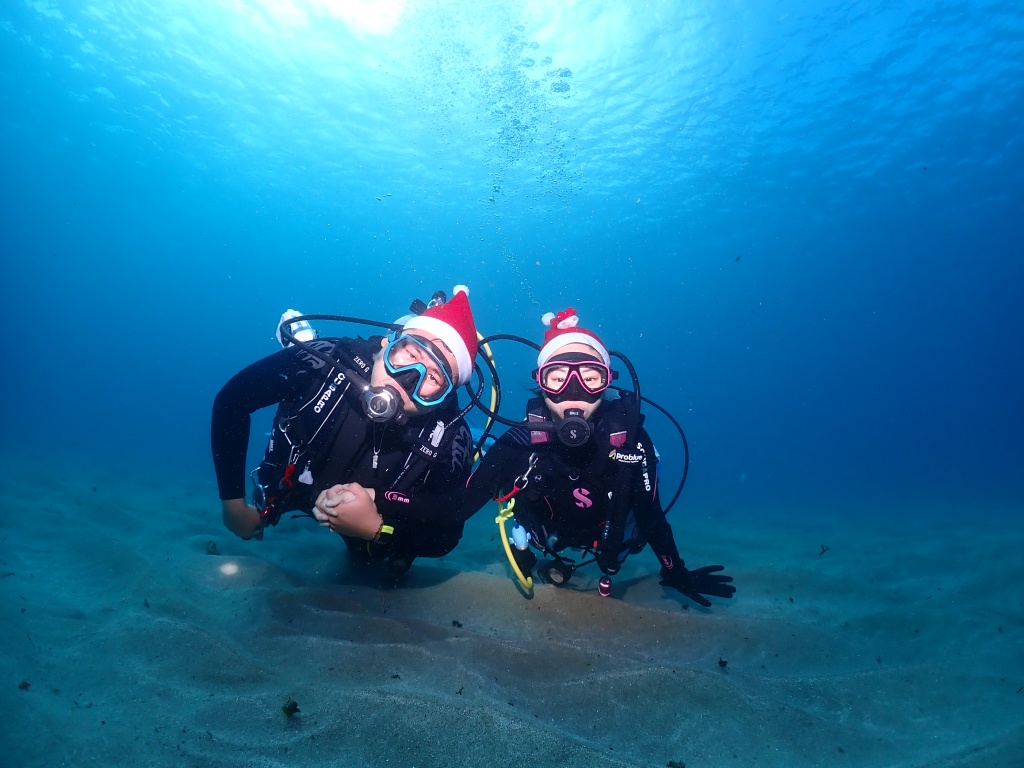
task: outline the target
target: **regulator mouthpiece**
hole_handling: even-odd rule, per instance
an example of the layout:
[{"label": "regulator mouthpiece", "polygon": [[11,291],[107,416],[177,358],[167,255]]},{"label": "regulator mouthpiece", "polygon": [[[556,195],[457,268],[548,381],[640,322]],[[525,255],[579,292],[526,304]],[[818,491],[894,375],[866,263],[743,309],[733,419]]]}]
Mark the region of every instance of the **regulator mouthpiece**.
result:
[{"label": "regulator mouthpiece", "polygon": [[589,422],[584,418],[582,409],[567,409],[563,418],[557,425],[556,433],[562,444],[568,447],[578,447],[583,445],[591,438],[592,428]]},{"label": "regulator mouthpiece", "polygon": [[401,394],[393,387],[389,385],[379,386],[372,386],[358,373],[350,369],[343,369],[345,376],[360,390],[359,398],[365,413],[372,421],[380,423],[392,423],[401,426],[408,420],[409,414],[404,411],[403,407],[404,403]]},{"label": "regulator mouthpiece", "polygon": [[388,385],[376,387],[366,386],[361,394],[361,401],[365,412],[370,419],[379,423],[394,423],[398,425],[404,424],[409,415],[403,410],[403,401],[401,396],[395,388]]}]

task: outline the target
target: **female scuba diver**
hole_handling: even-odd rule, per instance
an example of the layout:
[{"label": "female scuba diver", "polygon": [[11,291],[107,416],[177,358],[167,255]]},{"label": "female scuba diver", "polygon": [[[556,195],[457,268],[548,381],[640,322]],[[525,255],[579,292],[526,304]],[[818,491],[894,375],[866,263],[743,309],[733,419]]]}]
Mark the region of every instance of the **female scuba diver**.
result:
[{"label": "female scuba diver", "polygon": [[[624,356],[614,353],[628,368],[633,379],[633,392],[621,388],[619,399],[604,399],[618,372],[612,370],[609,351],[596,334],[579,326],[576,311],[570,308],[556,315],[545,315],[546,331],[533,375],[540,395],[529,402],[526,422],[518,422],[497,439],[471,477],[460,505],[467,519],[489,500],[513,501],[515,521],[508,547],[525,585],[538,561],[531,547],[549,559],[537,572],[543,580],[563,585],[578,567],[595,561],[604,573],[599,583],[600,595],[611,595],[611,576],[618,572],[625,557],[650,545],[659,562],[663,586],[672,587],[700,606],[712,606],[706,596],[731,599],[735,591],[721,564],[689,570],[680,555],[659,498],[657,460],[652,440],[643,427],[639,407],[639,383],[632,366]],[[566,550],[582,551],[584,561],[576,562]],[[495,336],[525,342],[520,337]]]}]

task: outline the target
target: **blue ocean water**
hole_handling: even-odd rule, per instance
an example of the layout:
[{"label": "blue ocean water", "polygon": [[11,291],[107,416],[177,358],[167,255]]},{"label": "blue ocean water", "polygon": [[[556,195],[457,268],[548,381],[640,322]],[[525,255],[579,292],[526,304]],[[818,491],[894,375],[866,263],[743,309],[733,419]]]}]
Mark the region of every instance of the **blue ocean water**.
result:
[{"label": "blue ocean water", "polygon": [[[688,431],[693,463],[681,510],[797,510],[816,514],[1010,512],[1024,502],[1024,309],[1024,140],[1024,13],[1015,2],[623,2],[416,0],[263,0],[148,2],[13,0],[0,9],[0,238],[5,276],[4,422],[12,449],[46,464],[78,458],[124,468],[212,478],[208,447],[209,409],[216,391],[235,370],[274,350],[274,322],[288,307],[391,320],[436,289],[469,284],[480,331],[541,336],[541,314],[574,305],[585,323],[635,362],[646,394],[671,410]],[[531,359],[523,349],[495,346],[510,416],[522,409]],[[682,453],[670,426],[652,411],[649,424],[662,454],[664,483],[679,477]]]}]

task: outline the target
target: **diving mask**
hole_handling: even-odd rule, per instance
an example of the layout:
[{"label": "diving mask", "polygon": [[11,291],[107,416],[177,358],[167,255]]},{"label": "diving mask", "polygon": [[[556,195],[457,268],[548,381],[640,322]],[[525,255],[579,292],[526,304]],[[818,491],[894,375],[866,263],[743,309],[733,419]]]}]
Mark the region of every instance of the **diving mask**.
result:
[{"label": "diving mask", "polygon": [[418,406],[431,407],[443,401],[456,388],[450,364],[439,347],[428,339],[413,334],[393,334],[384,350],[383,359],[387,374],[394,379]]},{"label": "diving mask", "polygon": [[558,355],[538,368],[535,374],[535,378],[545,396],[553,402],[561,402],[569,400],[593,403],[601,399],[603,393],[608,387],[615,374],[600,358],[585,353],[573,352]]}]

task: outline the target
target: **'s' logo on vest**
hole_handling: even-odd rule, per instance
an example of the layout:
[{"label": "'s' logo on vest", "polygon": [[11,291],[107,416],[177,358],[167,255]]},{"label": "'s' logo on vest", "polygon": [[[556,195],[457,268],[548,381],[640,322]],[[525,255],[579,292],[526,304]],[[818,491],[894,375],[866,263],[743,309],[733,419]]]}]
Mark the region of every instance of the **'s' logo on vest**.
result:
[{"label": "'s' logo on vest", "polygon": [[584,488],[577,488],[573,490],[573,497],[578,500],[574,504],[580,508],[590,508],[593,504],[591,499],[589,490]]}]

